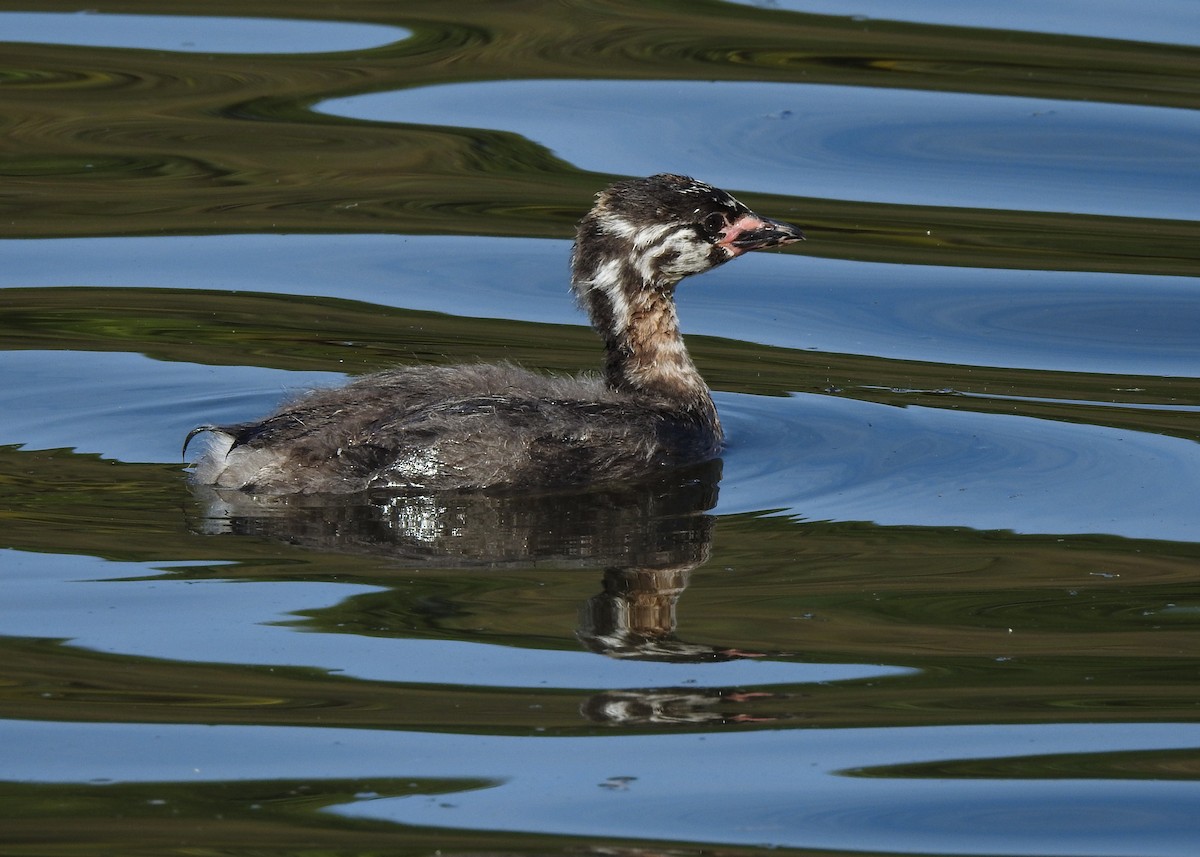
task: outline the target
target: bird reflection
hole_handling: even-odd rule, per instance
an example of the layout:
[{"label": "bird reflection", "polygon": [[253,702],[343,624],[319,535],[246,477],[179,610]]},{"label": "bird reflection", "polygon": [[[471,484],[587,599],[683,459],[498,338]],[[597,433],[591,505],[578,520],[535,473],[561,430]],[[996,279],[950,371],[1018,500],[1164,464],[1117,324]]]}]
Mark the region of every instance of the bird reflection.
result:
[{"label": "bird reflection", "polygon": [[475,493],[386,493],[358,495],[256,495],[199,485],[191,488],[204,509],[204,517],[193,525],[204,533],[260,536],[319,550],[380,556],[424,567],[496,568],[542,566],[635,570],[689,570],[708,560],[714,519],[706,513],[715,505],[720,475],[720,460],[665,472],[657,478],[578,491],[535,494]]},{"label": "bird reflection", "polygon": [[[683,663],[728,661],[764,655],[724,646],[690,642],[677,636],[676,604],[688,585],[690,572],[709,560],[713,531],[721,463],[717,460],[666,472],[656,478],[572,493],[522,494],[382,494],[363,497],[261,496],[194,485],[193,489],[205,512],[194,527],[206,534],[251,535],[324,551],[385,556],[418,567],[495,568],[541,566],[596,569],[602,572],[601,590],[581,607],[576,635],[586,649],[613,658]],[[742,722],[759,718],[728,710],[731,704],[752,702],[766,695],[723,690],[660,688],[599,693],[585,702],[581,712],[590,720],[607,723]]]}]

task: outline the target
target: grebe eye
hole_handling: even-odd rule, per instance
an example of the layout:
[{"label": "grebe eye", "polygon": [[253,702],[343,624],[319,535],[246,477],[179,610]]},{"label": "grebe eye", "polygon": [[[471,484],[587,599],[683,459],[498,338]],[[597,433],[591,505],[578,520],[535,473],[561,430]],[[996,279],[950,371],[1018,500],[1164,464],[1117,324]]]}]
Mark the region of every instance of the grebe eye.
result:
[{"label": "grebe eye", "polygon": [[715,240],[728,225],[726,218],[721,214],[717,212],[713,212],[706,216],[702,221],[702,228],[707,237]]}]

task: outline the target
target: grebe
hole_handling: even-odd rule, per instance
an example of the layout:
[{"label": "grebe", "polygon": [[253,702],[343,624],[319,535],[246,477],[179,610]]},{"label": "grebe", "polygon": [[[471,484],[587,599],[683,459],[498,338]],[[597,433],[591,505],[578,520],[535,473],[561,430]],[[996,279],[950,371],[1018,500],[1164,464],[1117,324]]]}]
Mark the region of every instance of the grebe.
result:
[{"label": "grebe", "polygon": [[685,176],[662,174],[643,179],[619,181],[600,193],[592,210],[580,221],[571,261],[573,290],[605,344],[603,377],[552,378],[506,364],[476,364],[446,367],[417,366],[388,370],[363,377],[340,388],[311,392],[261,421],[228,426],[203,425],[190,432],[183,447],[199,432],[212,437],[191,476],[199,484],[271,495],[357,492],[372,489],[437,491],[574,486],[635,477],[662,467],[704,461],[718,455],[723,435],[711,393],[688,355],[678,327],[673,291],[684,277],[706,271],[748,251],[802,241],[803,233],[792,225],[760,217],[726,192]]}]

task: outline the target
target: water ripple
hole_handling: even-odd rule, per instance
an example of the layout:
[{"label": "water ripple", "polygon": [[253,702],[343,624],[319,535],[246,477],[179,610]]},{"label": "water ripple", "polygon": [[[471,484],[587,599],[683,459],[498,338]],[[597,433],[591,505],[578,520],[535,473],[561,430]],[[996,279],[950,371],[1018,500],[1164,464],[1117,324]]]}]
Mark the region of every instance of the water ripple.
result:
[{"label": "water ripple", "polygon": [[808,520],[865,520],[884,525],[959,526],[1030,533],[1110,533],[1129,537],[1196,541],[1195,514],[1200,505],[1200,443],[1157,435],[1011,416],[968,413],[917,407],[898,408],[811,394],[774,400],[723,394],[718,401],[731,435],[718,513],[776,508]]},{"label": "water ripple", "polygon": [[[868,779],[838,775],[865,759],[887,763],[1012,756],[1035,747],[1044,753],[1188,752],[1200,739],[1193,723],[1095,725],[1066,728],[1041,725],[896,729],[804,729],[781,732],[687,735],[598,735],[581,738],[442,735],[426,732],[176,725],[71,724],[12,721],[6,726],[11,740],[9,777],[31,783],[86,782],[100,777],[125,782],[232,782],[251,779],[407,777],[411,782],[433,778],[459,786],[452,794],[416,800],[413,796],[349,795],[325,810],[344,817],[430,828],[530,831],[590,837],[862,851],[996,855],[1101,854],[1113,857],[1191,857],[1199,831],[1192,783],[1134,780],[970,780]],[[143,748],[152,734],[156,751],[148,760]]]},{"label": "water ripple", "polygon": [[[1196,216],[1200,187],[1200,113],[1164,108],[838,86],[672,81],[556,81],[487,82],[367,94],[323,102],[318,109],[330,114],[368,120],[504,129],[538,142],[579,167],[599,172],[645,174],[668,170],[699,175],[723,187],[878,202],[1189,219]],[[651,124],[642,120],[670,102],[671,112]],[[586,122],[589,134],[577,133]]]},{"label": "water ripple", "polygon": [[[196,1],[153,16],[1,14],[5,234],[0,296],[0,511],[4,536],[0,699],[5,757],[0,826],[28,850],[394,852],[397,842],[447,853],[753,848],[1190,857],[1200,836],[1195,811],[1200,445],[1196,443],[1200,138],[1193,0],[981,3],[784,0],[767,10],[716,2],[419,3],[354,0],[319,7],[325,21],[295,19],[295,4],[262,0],[225,19]],[[254,417],[294,390],[391,363],[505,358],[563,371],[595,366],[600,351],[565,290],[567,238],[593,193],[615,174],[685,169],[744,193],[763,212],[805,224],[812,241],[699,277],[679,294],[693,353],[716,388],[730,438],[716,512],[715,471],[573,498],[374,498],[374,504],[282,501],[263,514],[239,494],[217,516],[184,486],[178,443],[195,423]],[[933,23],[857,21],[850,11]]]}]

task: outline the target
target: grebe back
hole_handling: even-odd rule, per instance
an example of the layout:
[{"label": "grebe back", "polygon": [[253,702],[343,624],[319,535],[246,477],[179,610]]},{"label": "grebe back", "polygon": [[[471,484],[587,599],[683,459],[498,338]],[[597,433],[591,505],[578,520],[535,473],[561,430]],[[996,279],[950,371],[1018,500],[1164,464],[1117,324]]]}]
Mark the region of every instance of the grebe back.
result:
[{"label": "grebe back", "polygon": [[685,349],[675,312],[674,289],[683,277],[709,270],[745,252],[800,241],[805,236],[792,225],[761,217],[723,191],[685,176],[665,174],[618,182],[599,194],[595,205],[579,224],[571,262],[573,290],[605,344],[603,376],[546,377],[506,364],[404,367],[365,376],[342,387],[309,393],[260,421],[228,426],[201,425],[186,437],[208,432],[210,442],[191,473],[197,483],[261,494],[344,493],[374,489],[438,491],[570,486],[639,476],[657,468],[706,460],[718,454],[723,435],[711,394]]}]

